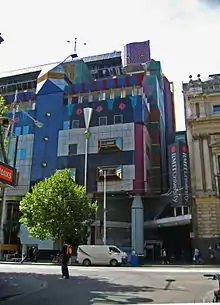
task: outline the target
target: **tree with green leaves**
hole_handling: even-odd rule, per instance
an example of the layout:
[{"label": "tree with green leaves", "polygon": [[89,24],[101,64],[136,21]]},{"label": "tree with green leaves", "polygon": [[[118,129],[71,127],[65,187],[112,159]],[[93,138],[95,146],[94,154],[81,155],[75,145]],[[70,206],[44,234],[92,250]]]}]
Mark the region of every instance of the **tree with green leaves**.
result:
[{"label": "tree with green leaves", "polygon": [[36,184],[32,189],[32,191],[27,193],[20,203],[20,211],[22,212],[22,216],[19,221],[26,226],[31,236],[43,240],[51,236],[55,240],[62,240],[75,241],[75,243],[84,243],[88,237],[89,229],[96,218],[97,208],[97,202],[90,198],[86,192],[85,187],[77,185],[71,176],[69,168],[62,170],[57,170],[54,175],[51,176]]},{"label": "tree with green leaves", "polygon": [[9,105],[5,105],[4,99],[0,94],[0,116],[5,116],[6,114],[9,110]]}]

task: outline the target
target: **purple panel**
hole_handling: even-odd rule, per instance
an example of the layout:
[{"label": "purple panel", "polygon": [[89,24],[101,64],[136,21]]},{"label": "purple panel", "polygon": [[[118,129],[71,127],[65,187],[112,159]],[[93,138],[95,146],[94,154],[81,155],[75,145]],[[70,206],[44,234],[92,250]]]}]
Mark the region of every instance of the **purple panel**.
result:
[{"label": "purple panel", "polygon": [[78,93],[82,92],[82,84],[81,83],[79,84],[75,84],[74,87],[76,93]]},{"label": "purple panel", "polygon": [[129,65],[130,64],[141,63],[145,63],[149,61],[150,59],[150,41],[148,40],[149,41],[140,42],[136,42],[128,44],[125,47],[125,59],[124,57],[125,66]]},{"label": "purple panel", "polygon": [[103,82],[102,80],[97,80],[96,83],[96,88],[99,90],[103,90],[104,89]]}]

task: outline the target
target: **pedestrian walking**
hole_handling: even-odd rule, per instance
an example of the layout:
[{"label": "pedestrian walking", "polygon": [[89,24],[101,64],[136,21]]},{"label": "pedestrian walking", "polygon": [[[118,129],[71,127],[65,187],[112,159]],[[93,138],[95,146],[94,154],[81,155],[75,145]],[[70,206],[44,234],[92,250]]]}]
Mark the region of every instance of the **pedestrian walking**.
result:
[{"label": "pedestrian walking", "polygon": [[61,264],[62,278],[69,279],[69,276],[68,263],[72,253],[72,249],[70,245],[69,245],[65,242],[64,242],[62,250],[62,257]]}]

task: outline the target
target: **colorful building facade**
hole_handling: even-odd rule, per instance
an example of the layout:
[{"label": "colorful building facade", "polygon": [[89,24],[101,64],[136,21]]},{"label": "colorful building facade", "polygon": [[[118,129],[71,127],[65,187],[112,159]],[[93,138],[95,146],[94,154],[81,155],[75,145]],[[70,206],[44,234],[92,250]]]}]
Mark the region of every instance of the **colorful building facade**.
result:
[{"label": "colorful building facade", "polygon": [[[8,199],[18,202],[33,185],[44,178],[53,174],[56,169],[70,168],[77,183],[83,185],[85,181],[85,159],[87,155],[85,143],[86,120],[84,113],[90,107],[91,117],[89,126],[90,136],[88,140],[88,162],[87,191],[94,197],[98,199],[99,204],[98,217],[91,231],[90,243],[102,243],[103,207],[103,170],[107,175],[107,237],[108,243],[113,243],[126,248],[134,248],[138,254],[143,252],[145,238],[150,238],[150,232],[145,223],[153,220],[160,209],[167,204],[159,196],[169,190],[169,179],[168,146],[174,138],[175,126],[173,96],[168,79],[163,75],[160,62],[150,58],[149,42],[125,47],[131,60],[122,65],[122,52],[117,52],[101,55],[88,57],[84,59],[72,58],[63,62],[0,76],[0,89],[5,98],[6,103],[12,104],[15,98],[14,88],[19,85],[20,89],[17,96],[18,104],[15,121],[14,132],[19,137],[16,167],[20,174],[18,185],[14,190],[8,192]],[[150,213],[149,208],[154,199],[156,204]]]}]

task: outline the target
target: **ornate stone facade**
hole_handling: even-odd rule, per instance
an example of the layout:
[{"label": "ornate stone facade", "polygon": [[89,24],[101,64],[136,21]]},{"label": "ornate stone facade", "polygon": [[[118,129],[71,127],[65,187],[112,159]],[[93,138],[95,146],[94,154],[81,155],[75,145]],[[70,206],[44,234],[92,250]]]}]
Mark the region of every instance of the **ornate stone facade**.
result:
[{"label": "ornate stone facade", "polygon": [[206,250],[208,246],[220,241],[220,207],[218,177],[220,170],[219,166],[220,156],[220,79],[219,75],[212,75],[208,81],[203,82],[199,79],[194,82],[191,78],[189,83],[183,85],[183,91],[185,103],[186,126],[189,150],[191,179],[193,196],[193,204],[192,208],[193,220],[193,237],[194,245]]}]

